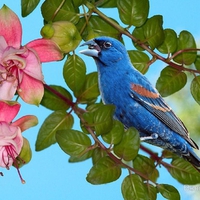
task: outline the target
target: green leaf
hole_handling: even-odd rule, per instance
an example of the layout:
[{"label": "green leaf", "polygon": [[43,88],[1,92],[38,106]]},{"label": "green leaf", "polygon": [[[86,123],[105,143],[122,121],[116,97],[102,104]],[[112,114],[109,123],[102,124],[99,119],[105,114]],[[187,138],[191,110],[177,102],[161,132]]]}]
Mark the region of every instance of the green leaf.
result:
[{"label": "green leaf", "polygon": [[96,133],[96,135],[101,135],[107,133],[111,130],[113,123],[113,116],[115,108],[115,106],[111,105],[96,104],[99,106],[94,108],[96,109],[93,111],[87,112],[83,114],[83,117],[86,122],[87,126],[94,127],[94,129]]},{"label": "green leaf", "polygon": [[113,149],[115,154],[119,157],[125,160],[125,161],[129,161],[133,159],[137,156],[140,145],[140,138],[138,133],[135,129],[131,128],[129,128],[124,134],[120,143],[116,144]]},{"label": "green leaf", "polygon": [[176,158],[178,159],[173,159],[173,161],[171,163],[173,167],[170,167],[168,170],[173,177],[181,183],[184,184],[199,184],[200,182],[200,173],[196,170],[195,169],[190,163],[181,158]]},{"label": "green leaf", "polygon": [[[68,110],[70,106],[70,104],[69,106],[65,100],[54,93],[50,92],[49,90],[45,88],[44,95],[42,100],[40,104],[49,109],[54,110]],[[65,98],[66,98],[71,101],[72,101],[72,97],[70,93],[64,88],[60,86],[53,85],[49,85],[50,87]]]},{"label": "green leaf", "polygon": [[164,42],[164,37],[165,39],[163,28],[162,29],[163,20],[161,15],[157,15],[148,19],[143,26],[135,28],[132,34],[132,35],[139,40],[135,43],[134,41],[134,43],[135,47],[139,50],[143,50],[137,43],[142,43],[150,46],[152,50],[158,47]]},{"label": "green leaf", "polygon": [[124,133],[124,125],[120,122],[116,120],[113,121],[113,126],[110,132],[106,134],[102,135],[103,140],[109,144],[118,144],[121,140]]},{"label": "green leaf", "polygon": [[194,63],[195,66],[197,70],[200,70],[200,55],[197,55],[196,59]]},{"label": "green leaf", "polygon": [[39,151],[44,149],[55,143],[56,141],[55,135],[58,130],[68,129],[72,128],[74,121],[72,115],[67,113],[64,111],[55,111],[46,118],[39,131],[36,142],[36,151]]},{"label": "green leaf", "polygon": [[117,3],[116,0],[106,0],[102,1],[96,0],[94,1],[97,2],[97,6],[99,7],[106,8],[112,8],[117,7]]},{"label": "green leaf", "polygon": [[98,80],[98,76],[97,72],[93,72],[91,73],[86,75],[85,81],[84,84],[79,93],[78,100],[79,103],[87,103],[92,100],[97,98],[99,95]]},{"label": "green leaf", "polygon": [[82,155],[80,156],[70,156],[69,161],[71,163],[80,162],[85,160],[89,158],[91,158],[91,157],[93,154],[93,150],[90,150],[88,151]]},{"label": "green leaf", "polygon": [[108,157],[103,157],[91,168],[87,176],[86,180],[92,184],[103,184],[115,181],[116,180],[120,177],[121,173],[121,168],[112,160]]},{"label": "green leaf", "polygon": [[138,51],[143,51],[144,49],[142,47],[141,48],[139,44],[144,43],[142,44],[148,45],[148,44],[145,37],[144,33],[143,26],[141,27],[137,27],[133,30],[132,34],[137,40],[137,42],[132,41],[136,49],[140,50]]},{"label": "green leaf", "polygon": [[123,197],[126,200],[132,200],[136,199],[139,200],[139,199],[144,200],[149,200],[149,199],[148,195],[147,190],[142,180],[139,176],[135,174],[132,174],[128,176],[123,180],[121,188]]},{"label": "green leaf", "polygon": [[73,56],[69,55],[64,65],[63,72],[63,74],[65,81],[70,89],[74,92],[74,93],[76,97],[78,93],[81,88],[82,88],[85,81],[86,75],[86,67],[84,61],[78,56],[74,54],[72,55]]},{"label": "green leaf", "polygon": [[68,130],[61,130],[57,132],[56,136],[56,140],[61,148],[64,152],[71,156],[77,157],[82,156],[91,145],[91,141],[89,137],[85,134],[79,131],[70,129],[66,129]]},{"label": "green leaf", "polygon": [[165,29],[164,32],[165,37],[164,41],[157,49],[162,53],[166,54],[173,53],[177,48],[177,35],[175,31],[171,29]]},{"label": "green leaf", "polygon": [[84,3],[84,0],[72,0],[75,7],[78,7]]},{"label": "green leaf", "polygon": [[143,26],[143,28],[145,39],[148,43],[152,50],[153,49],[154,49],[162,44],[164,40],[165,36],[164,37],[164,32],[162,27],[163,21],[163,19],[161,15],[157,15],[148,19],[146,22]]},{"label": "green leaf", "polygon": [[169,66],[168,66],[162,70],[160,76],[157,81],[156,83],[156,87],[161,95],[161,96],[165,97],[170,95],[178,91],[184,87],[187,82],[187,77],[185,73]]},{"label": "green leaf", "polygon": [[104,150],[99,147],[98,147],[94,149],[92,157],[92,161],[93,165],[97,163],[101,158],[106,157],[107,154]]},{"label": "green leaf", "polygon": [[200,76],[196,76],[192,81],[191,83],[190,90],[193,97],[198,104],[200,104]]},{"label": "green leaf", "polygon": [[117,7],[119,12],[119,16],[121,20],[124,24],[136,26],[142,26],[145,22],[147,19],[147,18],[149,11],[149,1],[147,0],[122,0],[124,1],[118,0],[117,3]]},{"label": "green leaf", "polygon": [[102,135],[106,133],[111,130],[113,123],[113,116],[115,108],[115,106],[111,105],[102,105],[99,109],[94,112],[94,124],[96,135]]},{"label": "green leaf", "polygon": [[128,52],[132,65],[138,70],[142,73],[145,74],[147,72],[149,65],[150,64],[148,64],[150,60],[147,54],[140,51],[135,50],[132,50],[128,51]]},{"label": "green leaf", "polygon": [[180,195],[177,189],[171,185],[167,184],[158,184],[157,187],[158,191],[162,194],[162,196],[169,200],[180,200]]},{"label": "green leaf", "polygon": [[159,173],[158,170],[157,170],[153,160],[149,158],[142,155],[137,155],[137,157],[133,160],[133,164],[134,168],[135,169],[139,171],[143,174],[148,177],[148,179],[154,182],[156,182],[158,177],[159,177]]},{"label": "green leaf", "polygon": [[[83,40],[87,41],[87,40],[100,36],[109,36],[117,39],[121,38],[121,33],[112,26],[99,17],[97,16],[91,16],[89,20],[86,21],[85,17],[81,18],[80,19],[79,23],[77,25],[78,30],[81,32],[82,32],[82,36]],[[113,22],[118,23],[113,19],[109,18],[109,19],[115,21]],[[82,31],[83,29],[83,33]]]},{"label": "green leaf", "polygon": [[[179,35],[178,40],[178,45],[176,51],[177,52],[181,50],[187,49],[190,48],[196,48],[196,44],[193,36],[190,32],[186,31],[182,31]],[[197,56],[197,52],[195,51],[190,51],[192,52],[187,52],[181,53],[176,56],[175,56],[173,60],[178,63],[182,64],[189,65],[195,62],[196,56]]]},{"label": "green leaf", "polygon": [[162,151],[162,158],[166,158],[169,159],[174,158],[178,158],[179,156],[174,153],[170,151],[165,149],[165,150]]},{"label": "green leaf", "polygon": [[156,187],[155,187],[152,185],[148,183],[146,184],[145,184],[147,188],[147,195],[149,198],[149,200],[156,200],[157,198],[157,191]]},{"label": "green leaf", "polygon": [[[75,24],[77,24],[79,20],[79,8],[74,6],[72,1],[65,1],[61,8],[57,11],[58,7],[62,4],[63,0],[45,0],[41,7],[42,14],[45,21],[49,22],[54,21],[69,21]],[[56,12],[56,16],[55,14]]]},{"label": "green leaf", "polygon": [[21,0],[21,11],[22,17],[25,17],[31,13],[37,6],[40,1],[41,0]]}]

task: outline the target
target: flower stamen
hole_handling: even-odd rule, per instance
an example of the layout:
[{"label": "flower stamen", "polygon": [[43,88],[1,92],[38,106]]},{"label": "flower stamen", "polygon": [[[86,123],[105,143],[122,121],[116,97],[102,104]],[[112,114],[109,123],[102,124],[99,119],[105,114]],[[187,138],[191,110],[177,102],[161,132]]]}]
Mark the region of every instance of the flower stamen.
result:
[{"label": "flower stamen", "polygon": [[5,146],[5,150],[6,150],[8,157],[7,157],[8,159],[6,163],[4,156],[3,158],[2,156],[2,159],[6,167],[6,169],[10,170],[9,169],[9,165],[10,165],[9,159],[12,159],[13,163],[13,164],[16,168],[19,176],[22,183],[23,185],[25,182],[25,181],[22,177],[21,173],[20,173],[18,161],[16,157],[18,155],[15,150],[13,146],[11,145],[7,146]]}]

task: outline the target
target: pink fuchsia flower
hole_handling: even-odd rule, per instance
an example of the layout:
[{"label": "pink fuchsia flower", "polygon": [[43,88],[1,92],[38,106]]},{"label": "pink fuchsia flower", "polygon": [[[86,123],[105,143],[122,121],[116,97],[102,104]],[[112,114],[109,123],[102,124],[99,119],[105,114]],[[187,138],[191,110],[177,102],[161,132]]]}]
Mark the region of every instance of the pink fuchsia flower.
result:
[{"label": "pink fuchsia flower", "polygon": [[16,92],[17,91],[18,95],[26,102],[32,104],[39,105],[44,93],[44,88],[43,86],[44,80],[41,69],[41,62],[47,62],[59,60],[63,58],[63,54],[61,52],[59,48],[53,41],[46,39],[38,39],[30,42],[24,46],[21,46],[22,34],[22,27],[19,19],[15,13],[6,6],[4,5],[0,10],[0,99],[7,100],[11,100]]},{"label": "pink fuchsia flower", "polygon": [[[12,102],[0,101],[0,167],[3,167],[9,169],[10,166],[14,164],[16,168],[17,165],[18,167],[16,158],[20,153],[23,145],[23,141],[22,132],[27,129],[37,124],[37,118],[34,116],[25,116],[21,118],[14,122],[11,122],[18,113],[20,108],[20,104],[16,102]],[[23,183],[23,179],[21,177],[20,172],[19,174],[22,181]],[[17,167],[18,171],[19,173],[19,169]]]}]

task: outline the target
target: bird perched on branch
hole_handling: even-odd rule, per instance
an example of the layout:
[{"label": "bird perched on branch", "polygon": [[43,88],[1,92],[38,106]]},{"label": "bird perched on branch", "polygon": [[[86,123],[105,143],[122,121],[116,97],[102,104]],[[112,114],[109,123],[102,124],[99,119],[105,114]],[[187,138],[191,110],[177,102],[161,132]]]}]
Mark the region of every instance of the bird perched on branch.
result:
[{"label": "bird perched on branch", "polygon": [[106,37],[99,37],[81,44],[81,46],[87,45],[88,49],[80,51],[80,53],[93,57],[97,65],[99,81],[99,87],[102,99],[105,104],[113,104],[116,108],[114,115],[115,118],[123,123],[126,128],[135,127],[140,133],[141,140],[171,151],[181,156],[191,163],[195,168],[200,169],[200,158],[194,153],[193,148],[198,149],[197,144],[189,137],[189,133],[181,120],[177,117],[158,92],[147,79],[147,78],[134,68],[131,63],[127,52],[123,44],[114,38]]}]

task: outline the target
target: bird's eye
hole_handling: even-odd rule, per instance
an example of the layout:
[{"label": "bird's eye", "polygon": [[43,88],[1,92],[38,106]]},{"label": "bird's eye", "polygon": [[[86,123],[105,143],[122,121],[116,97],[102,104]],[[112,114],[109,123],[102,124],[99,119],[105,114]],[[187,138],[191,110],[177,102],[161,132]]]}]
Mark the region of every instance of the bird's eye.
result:
[{"label": "bird's eye", "polygon": [[105,48],[109,48],[113,45],[109,42],[104,42],[103,45]]}]

